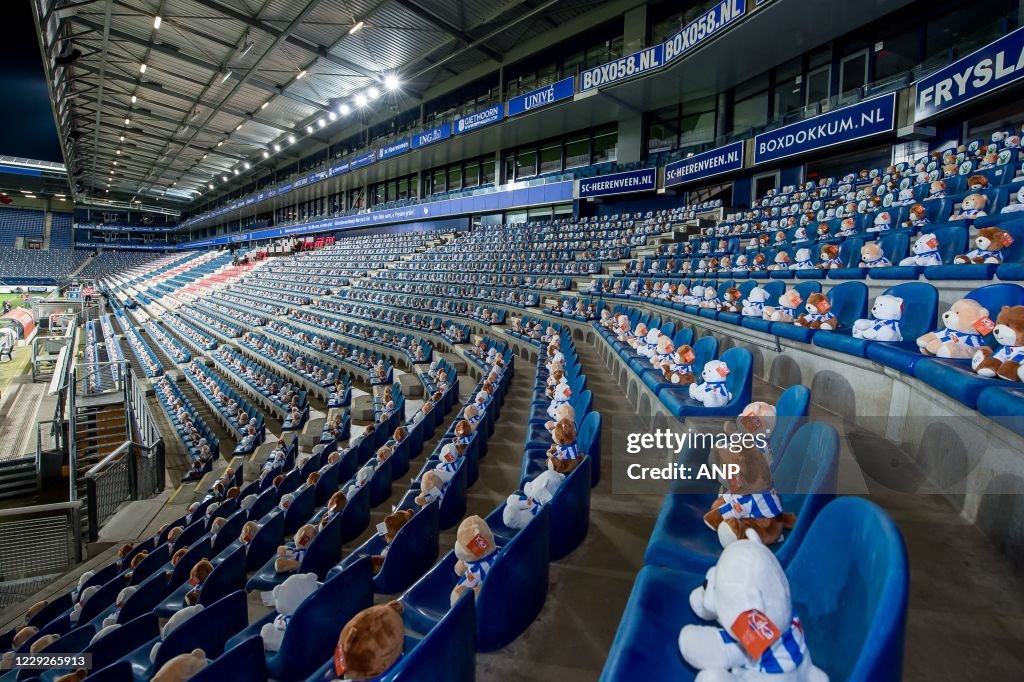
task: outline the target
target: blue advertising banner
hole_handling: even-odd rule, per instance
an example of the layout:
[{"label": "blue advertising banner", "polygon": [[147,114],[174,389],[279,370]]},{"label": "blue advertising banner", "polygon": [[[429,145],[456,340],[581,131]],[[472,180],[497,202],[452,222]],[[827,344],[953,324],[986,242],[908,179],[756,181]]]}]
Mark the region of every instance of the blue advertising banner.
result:
[{"label": "blue advertising banner", "polygon": [[1024,28],[1020,28],[948,66],[918,81],[915,88],[915,121],[920,121],[936,115],[1017,81],[1024,77]]},{"label": "blue advertising banner", "polygon": [[584,71],[580,75],[580,83],[579,90],[582,92],[632,78],[660,68],[664,65],[664,44],[659,44],[625,57]]},{"label": "blue advertising banner", "polygon": [[721,174],[742,169],[744,153],[744,141],[739,141],[725,146],[695,155],[666,165],[665,170],[665,187],[675,186],[700,180]]},{"label": "blue advertising banner", "polygon": [[349,172],[350,168],[349,161],[345,161],[331,166],[329,173],[331,177]]},{"label": "blue advertising banner", "polygon": [[411,145],[413,149],[415,149],[435,143],[447,139],[451,136],[452,132],[450,123],[445,122],[441,125],[426,131],[422,131],[412,136]]},{"label": "blue advertising banner", "polygon": [[510,117],[541,108],[561,100],[572,98],[575,93],[575,86],[574,77],[569,77],[542,88],[531,91],[511,99],[506,104],[506,114]]},{"label": "blue advertising banner", "polygon": [[377,155],[378,160],[381,160],[402,154],[410,150],[411,146],[409,138],[402,138],[404,139],[394,141],[380,148]]},{"label": "blue advertising banner", "polygon": [[377,151],[371,151],[352,158],[349,161],[349,166],[350,170],[354,170],[358,168],[372,164],[377,160]]},{"label": "blue advertising banner", "polygon": [[746,8],[746,0],[725,0],[693,21],[676,34],[664,42],[664,63],[669,63],[701,44],[730,24],[744,15]]},{"label": "blue advertising banner", "polygon": [[657,172],[655,168],[647,168],[634,171],[584,178],[579,181],[579,194],[580,198],[656,190],[656,182]]},{"label": "blue advertising banner", "polygon": [[895,127],[896,92],[868,100],[758,135],[755,139],[754,164],[761,164],[892,131]]},{"label": "blue advertising banner", "polygon": [[455,123],[455,129],[452,134],[462,134],[503,120],[503,105],[496,104],[458,119]]},{"label": "blue advertising banner", "polygon": [[564,181],[549,184],[414,205],[333,218],[302,224],[217,237],[176,245],[179,250],[201,248],[251,240],[259,240],[394,223],[404,223],[420,220],[431,220],[442,217],[535,205],[543,205],[572,200],[574,181]]}]

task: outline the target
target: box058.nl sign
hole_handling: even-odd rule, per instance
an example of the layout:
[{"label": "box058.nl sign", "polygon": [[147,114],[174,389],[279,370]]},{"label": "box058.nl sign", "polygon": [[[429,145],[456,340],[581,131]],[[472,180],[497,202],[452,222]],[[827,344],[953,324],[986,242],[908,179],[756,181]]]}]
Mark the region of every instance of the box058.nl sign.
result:
[{"label": "box058.nl sign", "polygon": [[893,131],[895,127],[895,114],[896,93],[868,100],[755,136],[754,164],[760,164],[845,143],[875,135]]}]

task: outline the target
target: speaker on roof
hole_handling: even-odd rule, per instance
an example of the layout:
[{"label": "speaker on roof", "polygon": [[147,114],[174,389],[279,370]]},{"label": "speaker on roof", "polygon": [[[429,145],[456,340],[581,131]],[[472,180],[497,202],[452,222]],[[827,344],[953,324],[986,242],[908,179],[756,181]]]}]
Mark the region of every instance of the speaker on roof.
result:
[{"label": "speaker on roof", "polygon": [[76,47],[55,57],[55,63],[59,66],[67,66],[72,64],[82,56],[81,50]]}]

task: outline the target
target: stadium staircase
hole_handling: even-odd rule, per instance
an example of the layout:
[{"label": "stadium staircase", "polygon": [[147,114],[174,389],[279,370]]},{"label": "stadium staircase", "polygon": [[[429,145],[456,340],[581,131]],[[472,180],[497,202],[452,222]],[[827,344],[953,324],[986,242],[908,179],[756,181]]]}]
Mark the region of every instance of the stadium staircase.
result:
[{"label": "stadium staircase", "polygon": [[35,456],[15,459],[0,461],[0,500],[26,497],[35,494],[37,490],[37,474]]}]

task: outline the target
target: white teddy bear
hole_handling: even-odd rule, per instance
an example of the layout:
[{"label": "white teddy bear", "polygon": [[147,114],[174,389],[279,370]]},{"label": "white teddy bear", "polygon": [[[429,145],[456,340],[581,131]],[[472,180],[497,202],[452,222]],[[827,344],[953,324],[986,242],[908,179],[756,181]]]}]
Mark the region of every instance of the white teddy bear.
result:
[{"label": "white teddy bear", "polygon": [[913,188],[905,188],[900,190],[898,198],[897,204],[903,206],[912,205],[916,202]]},{"label": "white teddy bear", "polygon": [[747,316],[761,318],[763,314],[765,304],[768,300],[769,296],[767,290],[758,286],[754,286],[747,295],[741,312],[743,316]]},{"label": "white teddy bear", "polygon": [[892,220],[892,215],[888,212],[880,212],[874,219],[872,226],[868,227],[865,231],[870,233],[877,232],[883,232],[891,230]]},{"label": "white teddy bear", "polygon": [[638,354],[643,357],[649,359],[655,355],[659,339],[662,334],[659,328],[651,328],[647,333],[644,339],[636,348]]},{"label": "white teddy bear", "polygon": [[900,260],[899,266],[922,266],[924,267],[942,264],[941,254],[938,250],[939,242],[934,233],[923,233],[916,240],[911,250],[913,254]]},{"label": "white teddy bear", "polygon": [[526,526],[532,518],[538,514],[545,504],[550,502],[564,480],[565,476],[552,470],[545,470],[534,479],[526,483],[523,488],[524,493],[509,495],[503,514],[503,521],[507,527],[514,529],[520,529]]},{"label": "white teddy bear", "polygon": [[899,323],[902,316],[904,303],[902,298],[889,295],[881,295],[876,298],[871,310],[873,319],[862,319],[855,321],[851,332],[854,338],[887,342],[902,342],[902,335]]},{"label": "white teddy bear", "polygon": [[273,621],[262,626],[260,633],[266,651],[275,652],[279,650],[283,641],[285,631],[293,615],[302,602],[318,589],[317,575],[313,573],[291,575],[282,583],[276,586],[272,591],[274,604],[277,615]]},{"label": "white teddy bear", "polygon": [[726,385],[727,378],[730,371],[726,363],[716,360],[712,360],[705,364],[700,377],[704,380],[701,384],[694,383],[689,385],[689,397],[702,403],[705,407],[713,408],[724,406],[731,400],[732,396]]},{"label": "white teddy bear", "polygon": [[188,620],[203,610],[203,605],[197,603],[197,605],[186,607],[174,613],[163,626],[161,633],[160,641],[156,642],[153,646],[150,652],[150,662],[155,663],[161,643],[166,640],[169,635]]},{"label": "white teddy bear", "polygon": [[812,259],[810,249],[805,248],[801,248],[796,251],[795,261],[790,266],[790,270],[815,269],[815,265]]},{"label": "white teddy bear", "polygon": [[77,623],[85,603],[99,590],[99,586],[95,585],[92,585],[81,592],[78,600],[73,607],[69,617],[70,623]]},{"label": "white teddy bear", "polygon": [[138,590],[138,586],[130,586],[123,589],[118,595],[115,602],[115,612],[105,617],[102,622],[102,628],[106,628],[112,625],[117,624],[119,615],[121,610],[130,597]]},{"label": "white teddy bear", "polygon": [[1012,213],[1024,211],[1024,185],[1021,185],[1016,194],[1017,203],[1008,205],[1003,208],[1001,212],[1004,213]]},{"label": "white teddy bear", "polygon": [[752,530],[749,539],[734,542],[724,548],[716,565],[707,571],[705,582],[691,592],[689,602],[694,613],[704,620],[717,622],[721,627],[702,625],[685,625],[679,635],[679,649],[685,661],[700,671],[695,679],[699,682],[759,681],[770,682],[828,682],[828,675],[812,663],[801,622],[793,610],[788,578],[771,550],[764,546]]},{"label": "white teddy bear", "polygon": [[552,420],[557,420],[558,411],[561,406],[568,404],[572,394],[572,390],[567,382],[564,380],[556,386],[554,390],[552,399],[549,404],[547,411],[548,417]]}]

